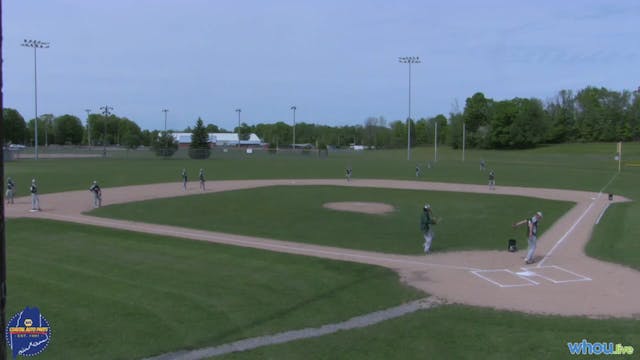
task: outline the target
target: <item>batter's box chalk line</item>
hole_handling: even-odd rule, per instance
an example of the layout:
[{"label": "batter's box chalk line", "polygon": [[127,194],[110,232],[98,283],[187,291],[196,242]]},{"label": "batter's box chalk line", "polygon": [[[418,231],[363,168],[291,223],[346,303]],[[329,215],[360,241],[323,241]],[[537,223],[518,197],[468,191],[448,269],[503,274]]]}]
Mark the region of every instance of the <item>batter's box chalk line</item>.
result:
[{"label": "batter's box chalk line", "polygon": [[[524,267],[521,269],[525,271],[518,273],[524,276],[524,273],[529,273],[528,277],[529,276],[536,276],[546,280],[555,284],[569,283],[573,282],[592,281],[592,279],[588,277],[574,272],[562,267],[555,265],[547,265],[549,266],[528,267]],[[554,269],[550,272],[559,272],[570,275],[570,279],[557,279],[552,277],[545,269]]]},{"label": "batter's box chalk line", "polygon": [[[532,286],[539,285],[539,283],[526,277],[527,276],[522,276],[508,269],[492,269],[488,270],[477,270],[469,271],[478,277],[487,281],[493,284],[502,288],[521,287],[528,286]],[[490,274],[494,274],[492,273],[505,274],[519,281],[516,283],[507,283],[501,282],[497,279],[495,277],[492,279]]]}]

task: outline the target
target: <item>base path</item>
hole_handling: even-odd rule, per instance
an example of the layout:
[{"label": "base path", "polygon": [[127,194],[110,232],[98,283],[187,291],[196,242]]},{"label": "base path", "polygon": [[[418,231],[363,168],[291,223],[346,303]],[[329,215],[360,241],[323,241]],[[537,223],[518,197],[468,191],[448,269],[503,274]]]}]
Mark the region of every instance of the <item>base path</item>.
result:
[{"label": "base path", "polygon": [[[87,190],[53,194],[41,195],[39,200],[44,211],[29,213],[30,199],[26,197],[16,199],[16,204],[5,207],[7,217],[25,217],[50,219],[234,245],[268,250],[384,266],[397,271],[403,281],[449,302],[534,313],[565,315],[583,315],[597,317],[619,317],[640,318],[640,272],[630,268],[589,258],[583,251],[598,218],[610,203],[629,200],[617,196],[612,202],[604,194],[579,191],[534,188],[502,187],[490,192],[486,185],[478,185],[386,180],[362,180],[307,179],[303,180],[243,180],[207,182],[207,193],[279,185],[295,186],[318,185],[388,188],[478,193],[534,197],[575,202],[575,206],[548,229],[538,241],[537,257],[536,264],[525,266],[522,259],[524,249],[515,254],[504,251],[468,251],[416,256],[396,255],[306,244],[129,221],[93,217],[82,213],[91,209],[91,195]],[[109,205],[165,197],[174,197],[199,193],[197,182],[192,182],[184,192],[180,183],[157,184],[103,189],[103,205]]]}]

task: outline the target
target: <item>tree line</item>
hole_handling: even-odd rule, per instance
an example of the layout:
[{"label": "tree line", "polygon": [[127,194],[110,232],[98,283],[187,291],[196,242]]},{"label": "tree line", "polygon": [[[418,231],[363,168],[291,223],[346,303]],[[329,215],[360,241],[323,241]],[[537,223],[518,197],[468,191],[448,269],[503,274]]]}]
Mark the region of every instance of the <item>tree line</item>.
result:
[{"label": "tree line", "polygon": [[[439,144],[447,144],[455,148],[462,146],[464,128],[466,146],[490,149],[508,149],[533,147],[541,143],[634,141],[640,139],[640,88],[635,91],[615,91],[604,88],[588,87],[578,91],[562,90],[555,96],[545,101],[534,98],[515,98],[508,100],[494,100],[479,92],[466,99],[463,111],[456,109],[447,116],[443,115],[415,120],[396,120],[389,122],[383,117],[369,117],[360,125],[336,126],[302,123],[295,124],[295,144],[309,144],[322,146],[346,147],[353,144],[382,148],[406,147],[408,141],[414,146],[434,144],[437,127]],[[160,138],[161,132],[157,130],[141,130],[137,124],[128,118],[95,114],[89,116],[87,129],[83,126],[80,119],[72,115],[53,116],[49,113],[38,117],[38,144],[74,144],[109,145],[116,144],[133,148],[143,145],[150,146]],[[280,121],[275,123],[250,125],[243,123],[234,129],[242,139],[247,139],[250,133],[255,133],[266,143],[273,147],[288,147],[292,145],[294,128],[291,124]],[[26,121],[15,109],[3,109],[5,125],[5,143],[33,144],[35,120]],[[205,124],[199,119],[199,124],[183,130],[191,133],[195,128],[209,132],[228,132],[213,124]],[[412,136],[408,139],[408,125]]]}]

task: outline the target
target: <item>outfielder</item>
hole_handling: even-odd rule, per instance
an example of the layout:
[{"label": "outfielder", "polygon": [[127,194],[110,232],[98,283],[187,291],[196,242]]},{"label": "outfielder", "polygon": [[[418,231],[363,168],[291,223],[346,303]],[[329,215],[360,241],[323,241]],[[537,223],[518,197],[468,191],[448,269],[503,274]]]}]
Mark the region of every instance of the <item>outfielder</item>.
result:
[{"label": "outfielder", "polygon": [[94,208],[99,208],[101,205],[101,190],[96,180],[95,182],[95,179],[89,189],[89,191],[93,193],[93,204]]},{"label": "outfielder", "polygon": [[531,219],[525,219],[515,223],[512,225],[514,228],[522,225],[527,224],[528,228],[528,250],[525,259],[525,264],[531,264],[534,262],[534,258],[537,240],[537,233],[539,221],[543,218],[542,212],[538,211]]},{"label": "outfielder", "polygon": [[429,254],[431,253],[430,249],[434,235],[431,225],[434,225],[438,222],[432,218],[431,206],[428,203],[424,205],[420,223],[421,230],[425,241],[424,246],[424,253]]},{"label": "outfielder", "polygon": [[182,171],[181,175],[183,183],[183,190],[186,191],[187,189],[187,182],[188,180],[186,170],[187,169],[183,168]]},{"label": "outfielder", "polygon": [[489,184],[489,189],[491,190],[495,190],[495,173],[493,169],[491,170],[490,171],[488,176]]},{"label": "outfielder", "polygon": [[33,178],[31,183],[30,190],[32,203],[32,207],[31,212],[37,211],[41,211],[41,209],[39,205],[38,191],[37,187],[36,180],[37,179]]},{"label": "outfielder", "polygon": [[200,188],[203,191],[205,191],[205,181],[204,172],[203,168],[200,168],[199,174]]},{"label": "outfielder", "polygon": [[7,198],[7,204],[13,204],[14,202],[15,188],[15,184],[11,177],[8,177],[7,184],[6,196]]}]

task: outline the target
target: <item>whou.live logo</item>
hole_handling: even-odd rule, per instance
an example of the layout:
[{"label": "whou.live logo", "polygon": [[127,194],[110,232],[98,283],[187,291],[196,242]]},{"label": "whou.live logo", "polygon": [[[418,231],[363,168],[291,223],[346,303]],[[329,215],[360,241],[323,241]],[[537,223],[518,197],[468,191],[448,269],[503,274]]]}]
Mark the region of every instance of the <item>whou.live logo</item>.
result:
[{"label": "whou.live logo", "polygon": [[615,344],[611,342],[607,343],[601,342],[596,342],[592,343],[583,338],[582,342],[568,342],[567,345],[571,355],[631,355],[635,352],[633,346],[625,346],[621,344]]}]

